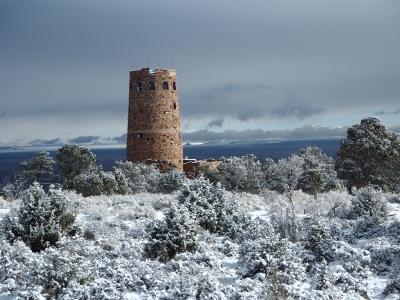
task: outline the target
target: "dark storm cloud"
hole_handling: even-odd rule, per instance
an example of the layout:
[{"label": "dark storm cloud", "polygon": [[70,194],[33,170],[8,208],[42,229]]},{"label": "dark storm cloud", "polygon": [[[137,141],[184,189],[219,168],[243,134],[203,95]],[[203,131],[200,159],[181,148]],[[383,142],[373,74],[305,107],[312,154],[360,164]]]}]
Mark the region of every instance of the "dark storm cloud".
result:
[{"label": "dark storm cloud", "polygon": [[281,106],[271,111],[271,115],[279,118],[292,117],[303,119],[321,113],[325,111],[325,109],[317,107],[313,107],[307,103],[293,103],[287,102]]},{"label": "dark storm cloud", "polygon": [[211,121],[207,124],[207,128],[217,127],[221,127],[223,125],[224,121],[224,119],[220,118],[218,119],[216,119]]},{"label": "dark storm cloud", "polygon": [[375,112],[375,115],[381,116],[384,115],[396,115],[400,114],[400,108],[397,109],[393,111],[386,111],[382,110],[382,111]]},{"label": "dark storm cloud", "polygon": [[[243,83],[230,83],[222,85],[213,86],[182,95],[188,105],[184,105],[184,114],[198,116],[213,116],[217,115],[226,117],[227,116],[236,118],[242,121],[247,121],[267,116],[274,118],[291,118],[304,119],[325,112],[324,108],[311,105],[309,101],[298,101],[297,97],[283,91],[279,90],[279,88],[260,83],[256,84],[241,82]],[[214,110],[209,110],[211,105]]]},{"label": "dark storm cloud", "polygon": [[[266,109],[265,102],[268,93],[272,88],[266,84],[245,82],[231,82],[226,83],[197,88],[188,93],[183,93],[182,98],[184,102],[182,105],[183,109],[183,114],[189,116],[228,116],[235,117],[241,120],[248,120],[266,114]],[[219,117],[217,120],[223,119]]]},{"label": "dark storm cloud", "polygon": [[[7,109],[7,115],[0,119],[13,128],[29,117],[32,123],[52,114],[60,122],[50,121],[34,132],[35,138],[47,136],[47,131],[56,136],[104,135],[104,123],[109,122],[107,127],[116,135],[125,130],[128,101],[128,70],[146,65],[177,68],[183,120],[188,120],[205,117],[209,120],[232,118],[249,121],[263,117],[279,120],[281,128],[289,128],[293,119],[318,118],[322,121],[344,114],[343,123],[361,110],[373,113],[379,109],[389,113],[400,97],[400,34],[400,2],[396,0],[341,0],[326,2],[318,0],[183,1],[173,0],[136,1],[76,0],[2,0],[0,4],[0,111]],[[72,121],[71,116],[86,121],[91,130],[85,131],[85,126],[69,130]],[[19,132],[0,131],[0,140],[18,138]],[[335,119],[329,126],[337,125]],[[57,124],[51,128],[46,124]],[[103,117],[95,120],[94,115]]]},{"label": "dark storm cloud", "polygon": [[207,89],[203,89],[192,95],[192,99],[193,98],[197,100],[212,101],[222,101],[220,100],[226,101],[232,98],[231,97],[250,92],[259,91],[263,91],[271,89],[269,86],[259,83],[260,84],[255,84],[239,82],[230,83],[221,85],[213,86]]}]

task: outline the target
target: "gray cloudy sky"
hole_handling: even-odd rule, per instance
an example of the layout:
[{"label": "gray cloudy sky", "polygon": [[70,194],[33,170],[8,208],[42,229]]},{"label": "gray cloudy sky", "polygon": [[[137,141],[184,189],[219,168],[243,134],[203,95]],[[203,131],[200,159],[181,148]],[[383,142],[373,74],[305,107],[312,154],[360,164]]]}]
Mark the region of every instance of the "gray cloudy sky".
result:
[{"label": "gray cloudy sky", "polygon": [[245,134],[255,130],[274,131],[314,128],[309,125],[319,125],[325,129],[351,125],[363,117],[376,114],[385,124],[393,127],[400,124],[400,0],[338,0],[332,1],[310,0],[246,0],[241,1],[223,0],[169,0],[125,0],[0,0],[0,112],[8,110],[0,120],[0,144],[24,143],[34,140],[91,140],[95,137],[115,137],[124,134],[127,126],[128,78],[129,69],[143,67],[149,62],[150,67],[172,67],[177,69],[182,111],[182,127],[186,133],[234,130]]}]

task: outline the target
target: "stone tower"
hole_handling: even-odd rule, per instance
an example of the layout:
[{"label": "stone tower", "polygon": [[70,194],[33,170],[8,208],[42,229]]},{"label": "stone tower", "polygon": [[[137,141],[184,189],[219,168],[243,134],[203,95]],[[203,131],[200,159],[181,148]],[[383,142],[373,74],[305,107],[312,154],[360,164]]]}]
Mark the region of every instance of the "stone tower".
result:
[{"label": "stone tower", "polygon": [[177,79],[175,70],[142,68],[141,70],[130,71],[129,102],[128,129],[127,140],[127,159],[130,161],[156,161],[173,165],[180,170],[183,171],[183,149],[180,128],[180,118],[177,86],[176,79]]}]

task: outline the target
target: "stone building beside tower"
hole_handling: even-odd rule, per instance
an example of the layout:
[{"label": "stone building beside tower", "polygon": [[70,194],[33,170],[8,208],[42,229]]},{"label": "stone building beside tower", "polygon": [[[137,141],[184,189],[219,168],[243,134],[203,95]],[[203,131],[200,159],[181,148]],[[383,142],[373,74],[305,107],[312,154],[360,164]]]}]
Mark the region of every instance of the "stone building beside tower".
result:
[{"label": "stone building beside tower", "polygon": [[130,161],[139,161],[146,162],[151,161],[167,165],[173,166],[182,171],[183,171],[183,150],[181,133],[180,128],[180,119],[176,71],[171,69],[159,69],[151,70],[148,68],[142,68],[141,70],[130,71],[129,100],[128,130],[127,137],[127,159]]}]

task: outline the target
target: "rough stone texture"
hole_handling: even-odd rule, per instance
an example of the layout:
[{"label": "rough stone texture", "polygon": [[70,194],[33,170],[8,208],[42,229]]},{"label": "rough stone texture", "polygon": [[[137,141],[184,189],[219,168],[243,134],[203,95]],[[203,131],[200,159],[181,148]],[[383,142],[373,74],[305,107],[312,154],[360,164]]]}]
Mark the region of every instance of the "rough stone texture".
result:
[{"label": "rough stone texture", "polygon": [[181,134],[180,129],[180,119],[178,95],[175,70],[155,69],[143,68],[140,70],[130,71],[129,104],[128,129],[127,142],[127,159],[130,161],[157,161],[171,163],[183,172],[183,151]]},{"label": "rough stone texture", "polygon": [[218,169],[218,168],[221,163],[221,161],[217,160],[198,160],[192,159],[194,160],[190,160],[184,161],[184,166],[183,164],[184,171],[187,177],[192,179],[193,178],[197,177],[201,169],[206,169],[210,171]]}]

